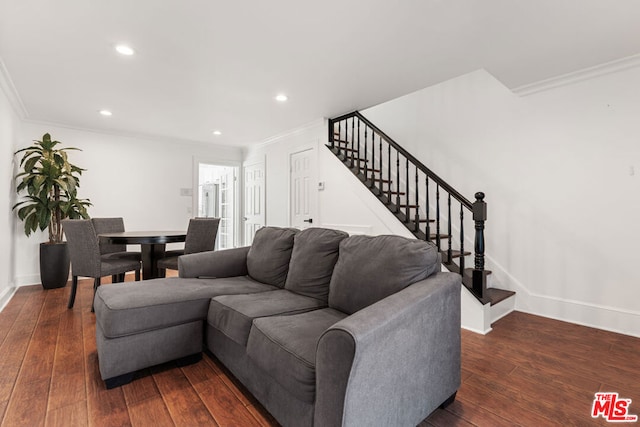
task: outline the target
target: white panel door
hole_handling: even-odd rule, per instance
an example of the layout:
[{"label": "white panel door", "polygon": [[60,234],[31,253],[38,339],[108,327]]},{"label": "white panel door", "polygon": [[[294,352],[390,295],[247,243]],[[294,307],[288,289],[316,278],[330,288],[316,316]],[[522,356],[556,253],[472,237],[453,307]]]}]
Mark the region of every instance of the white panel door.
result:
[{"label": "white panel door", "polygon": [[290,208],[291,206],[290,218],[291,226],[302,229],[313,226],[313,219],[316,207],[315,168],[315,154],[314,149],[310,149],[304,151],[292,154],[290,158]]},{"label": "white panel door", "polygon": [[244,165],[244,202],[243,213],[244,231],[243,236],[245,246],[251,245],[256,231],[265,225],[265,165],[263,162]]}]

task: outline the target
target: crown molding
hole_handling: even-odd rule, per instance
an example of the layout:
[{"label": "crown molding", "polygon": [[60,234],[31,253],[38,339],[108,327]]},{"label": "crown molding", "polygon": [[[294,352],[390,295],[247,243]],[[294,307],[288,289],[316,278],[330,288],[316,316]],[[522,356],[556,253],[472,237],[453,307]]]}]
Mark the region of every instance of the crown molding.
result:
[{"label": "crown molding", "polygon": [[170,137],[152,134],[124,131],[109,130],[96,128],[89,128],[42,120],[24,119],[24,123],[42,126],[51,126],[76,131],[100,134],[110,136],[143,140],[154,142],[159,142],[171,144],[184,144],[197,145],[208,148],[233,149],[241,150],[241,147],[236,145],[226,145],[204,141]]},{"label": "crown molding", "polygon": [[0,87],[7,97],[11,105],[15,112],[21,120],[25,120],[28,116],[28,113],[15,87],[8,71],[1,57],[0,59]]},{"label": "crown molding", "polygon": [[303,133],[317,127],[325,126],[327,119],[325,118],[320,118],[300,126],[283,132],[272,136],[254,144],[248,144],[243,147],[246,150],[263,148],[278,142],[282,139],[288,137]]},{"label": "crown molding", "polygon": [[526,96],[540,92],[560,87],[569,85],[598,77],[640,66],[640,54],[637,54],[577,71],[561,75],[529,84],[523,85],[512,89],[513,93],[520,96]]}]

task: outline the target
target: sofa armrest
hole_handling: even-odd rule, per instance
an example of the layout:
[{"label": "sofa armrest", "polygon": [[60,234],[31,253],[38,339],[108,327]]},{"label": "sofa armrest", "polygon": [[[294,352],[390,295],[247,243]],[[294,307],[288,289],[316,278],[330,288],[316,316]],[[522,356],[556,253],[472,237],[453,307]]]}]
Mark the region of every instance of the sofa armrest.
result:
[{"label": "sofa armrest", "polygon": [[461,277],[456,273],[440,272],[353,314],[337,323],[326,331],[319,340],[316,355],[316,400],[314,425],[333,426],[350,425],[416,425],[458,390],[460,383],[460,307]]},{"label": "sofa armrest", "polygon": [[250,247],[241,247],[226,250],[202,252],[198,253],[183,255],[178,258],[179,277],[184,278],[204,278],[244,276],[248,274],[247,269],[247,255]]}]

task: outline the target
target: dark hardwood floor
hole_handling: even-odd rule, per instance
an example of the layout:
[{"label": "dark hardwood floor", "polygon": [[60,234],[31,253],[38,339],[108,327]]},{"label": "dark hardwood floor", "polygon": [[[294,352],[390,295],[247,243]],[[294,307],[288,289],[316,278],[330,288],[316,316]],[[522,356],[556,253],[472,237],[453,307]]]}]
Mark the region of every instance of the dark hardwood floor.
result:
[{"label": "dark hardwood floor", "polygon": [[[242,388],[218,362],[206,355],[200,363],[180,368],[169,364],[141,372],[138,379],[123,387],[106,390],[99,376],[95,343],[95,317],[90,311],[92,294],[91,281],[85,280],[80,282],[75,309],[66,310],[69,287],[44,292],[40,286],[21,287],[0,315],[0,417],[3,426],[100,426],[191,426],[210,425],[233,426],[270,426],[276,424],[266,411]],[[462,330],[462,384],[455,402],[445,410],[437,410],[419,426],[497,426],[606,425],[604,418],[592,419],[590,413],[595,391],[614,391],[631,400],[630,413],[640,415],[640,339],[515,312],[496,323],[491,334],[483,336]]]}]

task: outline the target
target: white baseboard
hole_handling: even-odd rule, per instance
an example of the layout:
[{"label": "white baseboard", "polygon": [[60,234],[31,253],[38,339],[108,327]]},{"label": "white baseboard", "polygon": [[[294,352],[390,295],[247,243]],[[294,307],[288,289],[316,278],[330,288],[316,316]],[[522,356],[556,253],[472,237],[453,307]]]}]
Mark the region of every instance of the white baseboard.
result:
[{"label": "white baseboard", "polygon": [[15,278],[15,286],[18,287],[33,285],[41,284],[40,274],[33,274],[31,275],[27,275],[19,276]]},{"label": "white baseboard", "polygon": [[10,286],[0,293],[0,312],[3,310],[12,298],[15,293],[17,289],[15,286]]}]

